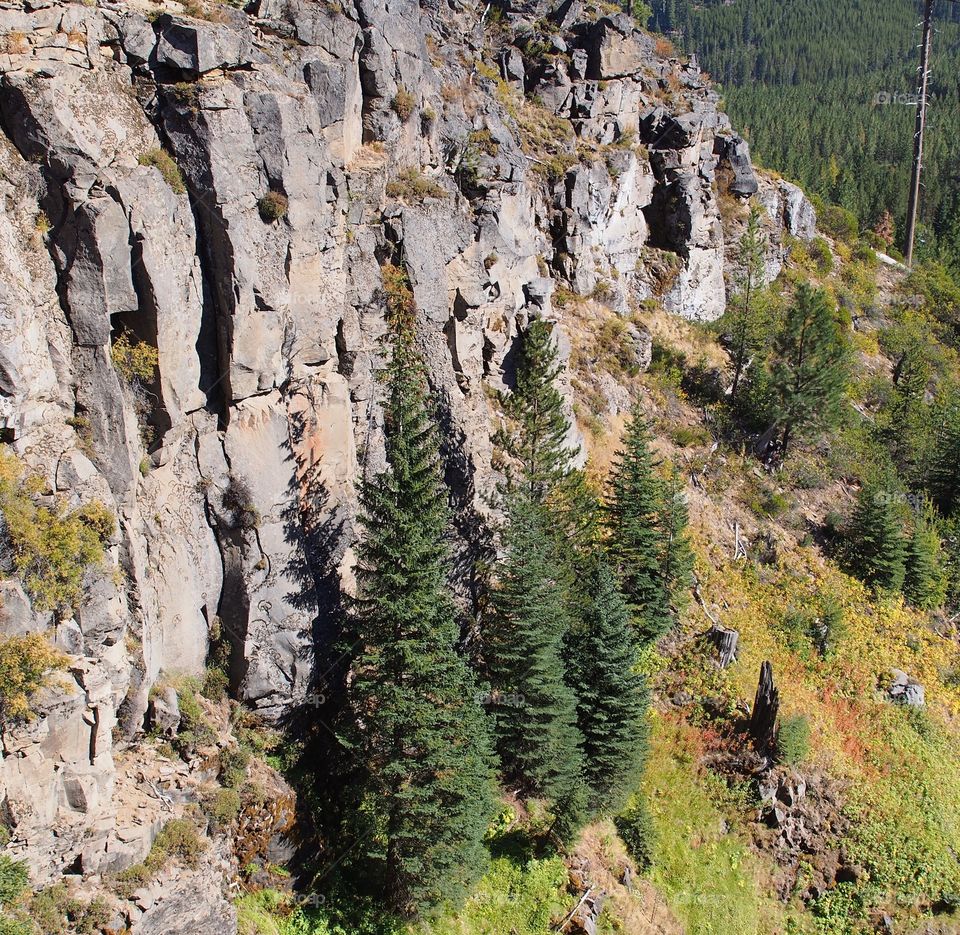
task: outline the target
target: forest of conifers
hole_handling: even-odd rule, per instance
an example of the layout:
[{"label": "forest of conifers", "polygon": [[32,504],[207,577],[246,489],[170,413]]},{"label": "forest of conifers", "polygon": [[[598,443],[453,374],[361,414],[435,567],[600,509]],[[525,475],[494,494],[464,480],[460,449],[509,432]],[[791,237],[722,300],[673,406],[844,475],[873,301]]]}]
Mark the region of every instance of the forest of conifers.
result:
[{"label": "forest of conifers", "polygon": [[[854,212],[865,227],[874,227],[888,210],[897,224],[896,244],[902,245],[913,143],[915,89],[921,39],[921,4],[916,0],[805,0],[800,4],[776,0],[655,0],[652,26],[670,35],[688,52],[696,50],[700,63],[723,87],[726,105],[735,125],[748,136],[755,160],[799,182],[808,191]],[[937,0],[931,64],[930,100],[921,210],[920,256],[938,255],[956,270],[960,269],[960,172],[957,162],[960,127],[960,3]]]}]

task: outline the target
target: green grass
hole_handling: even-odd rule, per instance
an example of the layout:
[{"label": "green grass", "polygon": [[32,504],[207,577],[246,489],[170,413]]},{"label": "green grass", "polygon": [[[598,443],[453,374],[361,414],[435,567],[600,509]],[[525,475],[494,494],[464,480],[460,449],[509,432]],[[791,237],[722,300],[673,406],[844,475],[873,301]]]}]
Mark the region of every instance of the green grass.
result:
[{"label": "green grass", "polygon": [[759,862],[750,855],[745,841],[726,827],[727,814],[718,804],[721,783],[696,767],[697,754],[691,731],[656,716],[652,736],[652,747],[644,788],[654,823],[656,848],[649,876],[687,930],[702,935],[763,935],[783,929],[787,910],[762,889],[763,873]]}]

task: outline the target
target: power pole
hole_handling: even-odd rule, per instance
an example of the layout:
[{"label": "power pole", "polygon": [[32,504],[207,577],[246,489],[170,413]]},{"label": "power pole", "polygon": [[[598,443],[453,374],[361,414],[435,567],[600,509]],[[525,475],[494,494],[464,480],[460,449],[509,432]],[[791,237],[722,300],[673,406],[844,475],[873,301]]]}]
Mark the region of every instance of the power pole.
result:
[{"label": "power pole", "polygon": [[921,50],[921,61],[919,73],[918,92],[911,185],[908,204],[906,246],[905,256],[907,266],[912,268],[917,215],[919,200],[923,150],[923,139],[925,127],[930,54],[932,39],[932,27],[934,0],[924,0],[923,36]]}]

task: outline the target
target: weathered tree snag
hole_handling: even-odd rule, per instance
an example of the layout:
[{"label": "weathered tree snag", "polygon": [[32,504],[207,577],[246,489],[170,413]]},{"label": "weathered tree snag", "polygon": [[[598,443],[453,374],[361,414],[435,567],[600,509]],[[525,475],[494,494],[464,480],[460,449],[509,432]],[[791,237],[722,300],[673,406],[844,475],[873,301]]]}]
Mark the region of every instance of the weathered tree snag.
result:
[{"label": "weathered tree snag", "polygon": [[715,624],[705,634],[707,639],[717,648],[719,666],[725,669],[736,660],[739,635],[737,630]]},{"label": "weathered tree snag", "polygon": [[761,665],[760,676],[750,723],[750,732],[757,750],[764,755],[772,752],[776,737],[776,726],[780,700],[778,691],[774,683],[771,662],[765,661]]}]

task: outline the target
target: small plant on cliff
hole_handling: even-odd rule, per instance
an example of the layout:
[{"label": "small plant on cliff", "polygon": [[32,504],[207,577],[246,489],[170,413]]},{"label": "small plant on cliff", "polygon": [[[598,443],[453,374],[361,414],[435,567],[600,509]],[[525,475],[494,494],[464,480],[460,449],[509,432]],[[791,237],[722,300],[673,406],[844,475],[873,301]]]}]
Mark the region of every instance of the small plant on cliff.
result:
[{"label": "small plant on cliff", "polygon": [[392,198],[398,198],[413,203],[418,203],[428,198],[446,198],[446,192],[440,184],[424,175],[419,169],[411,167],[401,170],[397,178],[387,183],[386,188],[386,194]]},{"label": "small plant on cliff", "polygon": [[111,348],[111,360],[119,376],[129,385],[144,386],[152,381],[159,361],[158,350],[145,341],[139,341],[132,337],[128,331],[123,331],[113,342]]},{"label": "small plant on cliff", "polygon": [[806,759],[810,752],[810,741],[811,729],[809,721],[806,716],[798,714],[784,717],[779,726],[776,743],[778,760],[789,765],[798,765]]},{"label": "small plant on cliff", "polygon": [[30,704],[31,697],[43,684],[48,673],[65,665],[66,657],[50,645],[42,634],[35,633],[13,637],[0,641],[0,722],[29,719],[33,714]]},{"label": "small plant on cliff", "polygon": [[39,505],[37,498],[43,488],[43,481],[33,476],[23,477],[21,467],[17,459],[0,449],[0,510],[12,553],[13,565],[37,610],[54,610],[75,606],[82,596],[84,577],[89,569],[102,564],[105,544],[113,534],[115,526],[113,516],[103,504],[94,502],[69,510],[58,500],[48,505]]},{"label": "small plant on cliff", "polygon": [[138,163],[143,166],[153,167],[159,170],[164,180],[176,194],[184,194],[187,190],[179,168],[171,155],[161,148],[154,148],[138,157]]},{"label": "small plant on cliff", "polygon": [[259,199],[257,204],[261,219],[268,223],[272,223],[285,217],[288,211],[288,200],[286,196],[280,192],[271,190]]},{"label": "small plant on cliff", "polygon": [[391,106],[394,111],[402,121],[408,120],[415,110],[417,100],[415,95],[401,84],[391,102]]}]

